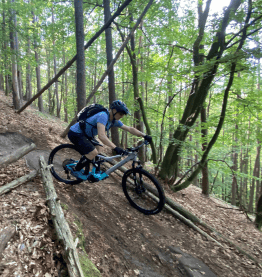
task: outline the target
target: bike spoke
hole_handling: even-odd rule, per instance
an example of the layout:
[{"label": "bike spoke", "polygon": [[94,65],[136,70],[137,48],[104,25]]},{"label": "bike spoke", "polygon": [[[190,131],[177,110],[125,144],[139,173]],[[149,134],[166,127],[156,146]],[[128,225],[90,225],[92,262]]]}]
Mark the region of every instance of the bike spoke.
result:
[{"label": "bike spoke", "polygon": [[72,175],[72,168],[74,167],[81,157],[81,155],[74,147],[65,145],[65,146],[58,147],[50,154],[49,163],[49,164],[53,164],[52,165],[51,171],[55,178],[56,178],[60,181],[70,184],[72,184],[79,183],[79,179],[76,177]]},{"label": "bike spoke", "polygon": [[143,170],[137,170],[137,172],[130,171],[130,173],[126,175],[124,179],[123,184],[124,191],[130,203],[136,208],[142,212],[146,214],[153,214],[159,212],[162,208],[164,202],[163,201],[164,196],[162,190],[157,182],[155,178],[154,178],[148,173]]}]

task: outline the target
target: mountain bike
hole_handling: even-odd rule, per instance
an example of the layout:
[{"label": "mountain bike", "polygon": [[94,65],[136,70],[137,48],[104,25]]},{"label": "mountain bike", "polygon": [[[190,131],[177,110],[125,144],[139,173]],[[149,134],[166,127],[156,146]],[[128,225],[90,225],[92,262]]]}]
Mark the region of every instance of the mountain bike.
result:
[{"label": "mountain bike", "polygon": [[[132,168],[125,172],[122,178],[122,185],[123,191],[130,204],[139,211],[147,215],[151,215],[159,213],[162,210],[165,203],[165,195],[163,189],[156,178],[144,169],[137,157],[138,152],[141,147],[149,143],[146,141],[135,147],[127,148],[125,154],[108,157],[101,154],[97,155],[91,164],[92,166],[91,171],[86,172],[85,167],[79,171],[74,170],[77,163],[84,156],[76,145],[68,144],[62,144],[52,150],[49,157],[48,164],[51,165],[50,169],[52,174],[57,180],[67,184],[75,185],[84,181],[97,182],[108,178],[111,173],[130,161],[132,161]],[[113,160],[119,158],[124,158],[112,166],[111,164]],[[91,142],[96,145],[101,145],[95,140]],[[110,164],[106,169],[105,166],[106,162]]]}]

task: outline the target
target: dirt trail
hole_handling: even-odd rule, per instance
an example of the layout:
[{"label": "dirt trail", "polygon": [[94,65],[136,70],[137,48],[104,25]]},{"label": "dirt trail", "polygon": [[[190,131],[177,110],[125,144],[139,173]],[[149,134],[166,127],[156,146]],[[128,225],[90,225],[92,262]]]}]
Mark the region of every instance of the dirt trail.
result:
[{"label": "dirt trail", "polygon": [[[79,238],[79,248],[83,247],[91,260],[97,267],[103,276],[120,276],[124,277],[137,276],[165,276],[186,276],[186,273],[179,263],[179,249],[201,260],[218,276],[248,276],[261,277],[261,268],[213,234],[210,234],[223,245],[223,249],[212,242],[208,241],[165,211],[155,216],[146,216],[133,209],[125,198],[122,191],[120,178],[114,174],[108,179],[99,183],[83,183],[79,185],[71,186],[54,181],[57,192],[64,208],[65,214],[74,236]],[[0,229],[11,224],[18,226],[18,232],[4,252],[5,257],[0,264],[0,276],[66,276],[66,270],[61,257],[61,247],[53,242],[53,229],[45,203],[44,194],[40,177],[5,195],[0,198]],[[208,198],[202,196],[199,189],[191,187],[174,195],[169,189],[165,187],[166,194],[170,197],[208,223],[262,262],[262,236],[246,218],[242,213],[233,209],[228,205],[212,197]],[[31,107],[20,115],[15,114],[11,106],[11,100],[0,93],[0,116],[2,123],[0,127],[0,133],[12,132],[19,133],[36,144],[38,150],[34,154],[43,154],[47,157],[51,149],[60,144],[69,141],[58,136],[67,124],[62,125],[60,120],[40,117]],[[28,165],[35,168],[38,160],[31,157],[27,160],[23,159],[4,169],[0,169],[0,185],[5,184],[21,176],[29,171]],[[0,138],[0,155],[6,155],[10,149],[6,146],[18,147],[13,134],[13,140],[1,144]]]}]

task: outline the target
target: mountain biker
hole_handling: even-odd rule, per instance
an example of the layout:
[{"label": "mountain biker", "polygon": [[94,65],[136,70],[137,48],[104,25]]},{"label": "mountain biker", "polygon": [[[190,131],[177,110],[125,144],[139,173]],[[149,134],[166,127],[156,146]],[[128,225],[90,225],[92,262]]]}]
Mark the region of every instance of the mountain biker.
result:
[{"label": "mountain biker", "polygon": [[78,163],[75,168],[76,171],[78,171],[85,167],[85,174],[89,173],[89,165],[91,161],[97,156],[100,150],[97,146],[94,145],[96,141],[94,138],[97,134],[100,141],[115,151],[119,155],[124,154],[125,150],[117,146],[110,140],[106,134],[111,127],[117,127],[121,128],[121,129],[139,137],[144,137],[144,139],[151,143],[152,137],[143,133],[136,128],[124,125],[120,120],[124,115],[131,115],[125,103],[119,100],[116,100],[111,103],[109,112],[103,111],[96,114],[86,119],[82,124],[85,124],[84,128],[84,132],[80,122],[78,122],[71,127],[68,133],[68,137],[70,141],[74,144],[78,146],[81,151],[83,156]]}]

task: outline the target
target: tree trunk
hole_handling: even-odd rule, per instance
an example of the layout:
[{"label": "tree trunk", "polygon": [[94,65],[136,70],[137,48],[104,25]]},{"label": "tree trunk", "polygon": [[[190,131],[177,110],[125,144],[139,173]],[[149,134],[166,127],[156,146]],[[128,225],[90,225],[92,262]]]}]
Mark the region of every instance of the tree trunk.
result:
[{"label": "tree trunk", "polygon": [[[238,155],[237,150],[238,152],[236,145],[237,147],[237,134],[238,126],[236,123],[235,130],[236,130],[234,142],[235,140],[235,147],[233,147],[233,154],[232,152],[233,160],[233,166],[232,168],[234,172],[237,172],[238,168]],[[236,176],[234,175],[232,176],[231,193],[231,203],[232,205],[236,205],[237,191],[237,183]]]},{"label": "tree trunk", "polygon": [[258,229],[261,230],[262,226],[262,194],[261,194],[259,199],[258,202],[256,210],[257,210],[256,216],[255,223]]},{"label": "tree trunk", "polygon": [[[10,46],[12,53],[12,81],[13,101],[14,107],[16,110],[21,108],[21,100],[19,92],[18,80],[17,71],[16,52],[14,29],[13,27],[15,24],[15,20],[16,14],[15,16],[15,11],[11,10],[10,13],[11,18],[10,19],[10,23],[13,22],[13,26],[10,25]],[[12,0],[13,3],[16,0]]]},{"label": "tree trunk", "polygon": [[[54,97],[52,95],[51,87],[49,87],[48,90],[48,109],[49,113],[53,115],[54,113],[55,104],[54,101]],[[47,69],[47,75],[48,81],[49,83],[51,79],[50,76],[50,72],[51,68],[50,61],[50,55],[48,49],[46,49],[46,53]]]},{"label": "tree trunk", "polygon": [[25,97],[26,101],[30,100],[32,96],[32,92],[31,77],[31,67],[29,63],[28,64],[26,68],[26,93]]},{"label": "tree trunk", "polygon": [[0,90],[4,91],[4,81],[3,74],[0,73]]},{"label": "tree trunk", "polygon": [[[195,123],[200,113],[214,78],[217,72],[219,64],[219,60],[222,56],[226,48],[224,41],[225,39],[226,29],[230,21],[229,19],[230,13],[234,14],[241,3],[241,0],[235,0],[230,2],[229,7],[225,10],[220,30],[217,33],[211,46],[208,54],[206,58],[207,61],[213,61],[203,79],[197,73],[195,76],[190,94],[179,125],[175,131],[173,137],[174,141],[176,141],[176,146],[171,141],[168,147],[160,170],[159,175],[162,179],[168,179],[172,177],[176,178],[178,170],[178,163],[182,147],[190,129]],[[194,43],[193,50],[193,58],[195,67],[198,67],[201,63],[203,54],[202,53],[202,40],[204,36],[205,28],[210,6],[211,0],[208,0],[206,4],[206,10],[202,11],[203,2],[198,2],[198,9],[199,21],[198,36]],[[238,50],[242,48],[243,42],[241,39],[238,46]],[[248,13],[247,18],[250,17]]]},{"label": "tree trunk", "polygon": [[248,211],[251,213],[253,212],[255,191],[255,178],[259,178],[260,170],[260,155],[261,145],[257,146],[257,151],[256,158],[253,171],[253,175],[252,184],[250,188],[249,203],[248,207]]},{"label": "tree trunk", "polygon": [[[3,9],[2,13],[3,17],[2,24],[2,29],[3,43],[2,48],[3,46],[3,51],[5,54],[7,47],[7,37],[6,32],[7,34],[6,28],[6,24],[5,13],[6,7],[5,0],[2,0],[2,5]],[[5,90],[5,94],[8,95],[9,91],[9,85],[8,80],[7,67],[8,69],[7,62],[7,55],[4,55],[4,76]]]},{"label": "tree trunk", "polygon": [[[201,111],[201,123],[202,125],[201,129],[202,137],[202,151],[205,151],[207,147],[207,136],[208,134],[206,125],[206,109],[204,106]],[[208,167],[208,163],[206,163],[202,169],[202,192],[204,195],[209,196],[209,184]]]},{"label": "tree trunk", "polygon": [[[18,85],[19,97],[22,105],[23,94],[22,77],[22,72],[21,65],[20,67],[18,60],[19,62],[19,46],[18,35],[17,28],[18,30],[17,23],[17,18],[15,13],[14,16],[14,30],[15,28],[14,34],[14,38],[15,44],[14,42],[16,55],[18,57],[17,60],[17,79]],[[15,2],[15,0],[12,1]]]},{"label": "tree trunk", "polygon": [[259,177],[260,179],[260,157],[261,147],[261,143],[258,139],[258,142],[259,146],[257,148],[257,152],[258,152],[257,156],[258,156],[257,168],[256,177],[257,177],[256,184],[256,194],[255,203],[258,203],[258,200],[261,194],[261,189],[260,182]]},{"label": "tree trunk", "polygon": [[[37,86],[37,91],[39,92],[41,89],[41,84],[40,67],[39,57],[38,55],[37,48],[38,48],[36,36],[37,38],[38,34],[36,31],[34,31],[34,49],[35,53],[36,69],[35,67],[36,72]],[[44,112],[43,101],[42,97],[41,95],[38,99],[38,107],[40,112]],[[37,19],[34,13],[35,12],[32,12],[33,20],[33,25],[36,27],[37,22]],[[37,29],[35,27],[35,30]]]},{"label": "tree trunk", "polygon": [[[64,75],[65,85],[64,83],[65,89],[65,94],[63,99],[64,101],[64,114],[65,118],[64,121],[67,122],[68,122],[68,111],[67,107],[68,103],[67,104],[68,89],[67,74],[67,72],[65,72]],[[65,50],[63,47],[63,61],[65,64]]]},{"label": "tree trunk", "polygon": [[[60,101],[58,91],[58,80],[56,80],[55,83],[55,91],[54,91],[56,98],[56,115],[59,119],[60,117]],[[55,52],[53,57],[54,67],[54,74],[56,77],[57,73],[57,68],[56,57]],[[55,23],[54,20],[54,8],[52,5],[52,21],[53,25]],[[55,51],[55,40],[53,36],[53,51]],[[53,34],[54,36],[56,35],[54,34]]]},{"label": "tree trunk", "polygon": [[[113,53],[112,39],[111,26],[105,30],[106,47],[107,65],[108,66],[112,63],[113,58],[112,51]],[[114,69],[112,66],[112,68],[108,73],[108,80],[109,100],[109,104],[111,104],[115,99],[116,101],[115,84]],[[110,5],[110,0],[103,0],[104,10],[104,21],[105,23],[109,20],[111,16]],[[112,140],[115,145],[120,146],[118,128],[112,128],[111,130],[111,134]]]},{"label": "tree trunk", "polygon": [[85,106],[86,95],[85,78],[85,59],[84,38],[84,33],[83,12],[83,0],[74,0],[75,14],[76,36],[77,59],[77,80],[76,84],[77,102],[77,110],[78,112],[84,108]]}]

